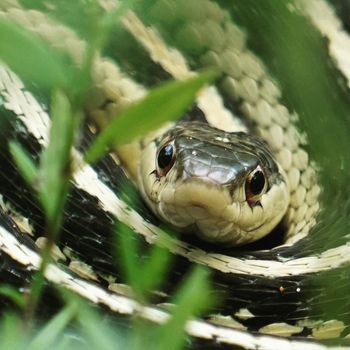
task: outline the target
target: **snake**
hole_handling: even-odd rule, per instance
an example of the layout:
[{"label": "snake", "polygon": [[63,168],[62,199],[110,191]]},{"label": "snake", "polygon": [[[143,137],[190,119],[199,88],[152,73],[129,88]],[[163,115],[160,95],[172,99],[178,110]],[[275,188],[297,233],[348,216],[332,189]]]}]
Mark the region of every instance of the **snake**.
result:
[{"label": "snake", "polygon": [[[309,127],[306,134],[299,130],[304,118],[285,96],[293,92],[284,91],[262,58],[250,48],[249,33],[244,32],[244,11],[262,6],[253,2],[244,9],[236,1],[233,5],[224,1],[160,0],[141,5],[139,10],[124,12],[115,40],[126,44],[115,49],[112,42],[108,51],[94,58],[91,91],[85,110],[92,124],[83,127],[81,145],[72,151],[76,161],[80,161],[84,150],[94,137],[94,125],[100,128],[128,106],[143,98],[154,85],[169,78],[180,80],[193,77],[201,67],[214,67],[223,73],[217,83],[202,89],[194,104],[178,122],[169,124],[129,144],[118,147],[115,154],[109,154],[95,164],[79,166],[74,173],[61,236],[52,253],[57,262],[48,266],[45,275],[47,286],[62,286],[113,314],[129,317],[135,314],[157,324],[165,323],[169,316],[166,305],[175,286],[192,265],[205,266],[211,270],[216,293],[224,296],[224,301],[202,319],[190,319],[185,326],[193,347],[245,349],[347,349],[349,329],[348,271],[350,247],[346,220],[348,216],[346,180],[337,184],[336,177],[347,171],[347,155],[340,136],[347,124],[319,121],[338,131],[339,151],[326,159],[317,156],[312,147],[323,150],[319,135]],[[4,142],[0,153],[1,163],[0,182],[1,204],[0,217],[1,281],[25,291],[40,263],[39,247],[44,243],[44,214],[14,165]],[[151,306],[142,306],[135,301],[113,260],[111,252],[113,231],[117,222],[126,225],[138,234],[139,241],[146,246],[156,243],[165,226],[180,231],[167,247],[175,259],[166,289]],[[3,138],[18,140],[35,160],[49,142],[50,114],[47,96],[29,81],[25,81],[3,64],[0,68],[1,113],[10,121]],[[321,48],[333,73],[341,76],[339,94],[346,96],[350,74],[344,49],[350,45],[345,20],[339,16],[344,5],[339,1],[336,8],[322,0],[283,1],[279,6],[290,15],[307,22],[310,30],[322,44]],[[15,0],[5,0],[0,5],[0,15],[13,21],[70,56],[77,65],[81,64],[86,44],[76,31],[50,14],[51,7],[28,8]],[[112,10],[117,2],[100,0],[99,5],[105,11]],[[335,171],[330,157],[340,160]]]}]

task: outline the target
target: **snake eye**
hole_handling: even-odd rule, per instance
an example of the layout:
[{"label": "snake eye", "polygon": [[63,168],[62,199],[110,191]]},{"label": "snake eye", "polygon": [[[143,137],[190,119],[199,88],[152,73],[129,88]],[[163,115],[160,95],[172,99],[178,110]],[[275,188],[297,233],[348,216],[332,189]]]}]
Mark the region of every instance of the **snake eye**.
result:
[{"label": "snake eye", "polygon": [[265,174],[259,165],[258,167],[249,174],[246,180],[245,187],[246,199],[250,205],[253,205],[258,203],[260,198],[265,192],[267,187],[267,183],[266,179]]},{"label": "snake eye", "polygon": [[165,176],[167,173],[171,168],[174,163],[175,157],[175,148],[173,143],[169,143],[165,145],[159,150],[157,157],[157,162],[158,174],[161,176]]}]

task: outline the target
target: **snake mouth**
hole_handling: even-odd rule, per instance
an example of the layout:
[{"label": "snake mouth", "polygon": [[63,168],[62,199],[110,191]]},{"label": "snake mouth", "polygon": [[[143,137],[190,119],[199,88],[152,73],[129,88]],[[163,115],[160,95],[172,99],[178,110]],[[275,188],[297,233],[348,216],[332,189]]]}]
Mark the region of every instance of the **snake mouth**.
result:
[{"label": "snake mouth", "polygon": [[194,178],[196,179],[190,179],[183,181],[176,186],[174,201],[179,206],[201,210],[205,209],[209,213],[212,215],[219,215],[224,208],[232,202],[230,194],[219,184],[211,180]]},{"label": "snake mouth", "polygon": [[228,220],[222,216],[227,206],[232,204],[232,199],[228,191],[224,190],[221,186],[214,182],[195,179],[197,181],[182,181],[177,184],[176,189],[165,188],[161,194],[162,197],[161,204],[158,209],[161,216],[173,226],[183,231],[190,232],[195,232],[197,236],[206,241],[220,242],[227,240],[227,235],[234,230],[240,233],[240,228],[235,222],[235,216],[231,216]]},{"label": "snake mouth", "polygon": [[252,206],[246,201],[244,191],[238,186],[233,196],[228,186],[223,186],[209,179],[197,178],[188,178],[184,180],[178,180],[175,185],[169,182],[159,191],[158,213],[163,219],[176,229],[185,232],[192,232],[205,241],[236,246],[247,244],[260,239],[269,234],[282,218],[287,207],[288,195],[281,184],[272,186],[268,195],[262,196],[261,205]]},{"label": "snake mouth", "polygon": [[253,232],[254,232],[260,229],[264,226],[266,222],[265,221],[260,224],[255,226],[250,229],[247,230],[248,233]]}]

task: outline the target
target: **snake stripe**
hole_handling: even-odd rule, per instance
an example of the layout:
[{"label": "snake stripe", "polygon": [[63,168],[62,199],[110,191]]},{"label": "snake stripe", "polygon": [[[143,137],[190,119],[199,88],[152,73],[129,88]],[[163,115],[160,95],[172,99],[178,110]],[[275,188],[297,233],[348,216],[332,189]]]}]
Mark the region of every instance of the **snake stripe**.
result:
[{"label": "snake stripe", "polygon": [[[190,262],[210,267],[213,272],[213,282],[217,292],[225,294],[226,305],[219,306],[206,321],[189,321],[187,325],[188,334],[213,347],[223,344],[241,349],[346,349],[346,346],[329,346],[296,337],[314,336],[316,339],[349,334],[348,312],[339,313],[339,319],[327,319],[317,306],[323,301],[314,279],[317,274],[328,275],[336,282],[343,277],[336,287],[341,291],[346,290],[346,274],[342,268],[349,264],[350,248],[347,237],[340,235],[334,242],[327,242],[327,226],[336,223],[336,218],[329,218],[326,226],[316,225],[316,218],[322,222],[324,215],[320,209],[319,198],[321,190],[316,177],[317,167],[306,151],[307,137],[294,126],[298,116],[283,105],[282,91],[270,74],[262,60],[249,50],[245,34],[232,20],[233,12],[214,1],[204,0],[199,4],[195,1],[152,1],[141,12],[127,12],[122,21],[124,27],[135,40],[135,52],[147,58],[148,65],[159,72],[147,80],[147,71],[134,75],[130,75],[134,62],[128,70],[124,61],[117,65],[114,61],[124,57],[110,51],[108,59],[102,55],[96,58],[93,75],[94,89],[85,110],[100,127],[113,115],[147,94],[147,89],[156,83],[170,77],[181,79],[194,75],[199,68],[210,66],[221,70],[223,76],[217,85],[205,89],[198,97],[196,107],[210,124],[225,130],[249,130],[239,118],[244,115],[257,133],[268,142],[288,177],[291,194],[291,203],[284,221],[287,237],[283,244],[268,250],[250,249],[216,250],[204,245],[173,239],[168,248],[175,256],[174,270],[165,291],[167,296],[157,301],[164,302],[187,269]],[[119,280],[119,271],[113,265],[111,254],[106,252],[112,244],[112,228],[116,222],[122,222],[140,234],[140,242],[153,244],[163,232],[158,228],[159,222],[143,204],[131,205],[125,198],[121,182],[130,183],[117,159],[109,156],[93,166],[83,165],[82,154],[85,144],[74,151],[75,174],[62,238],[58,245],[61,252],[62,266],[51,265],[46,274],[47,282],[65,286],[96,304],[100,304],[119,314],[130,315],[139,311],[140,305],[126,295],[111,292],[115,276]],[[8,263],[1,276],[11,275],[11,264],[18,264],[22,281],[29,281],[32,271],[37,269],[40,259],[33,242],[44,234],[42,227],[43,216],[35,201],[25,188],[17,191],[13,165],[5,150],[0,159],[5,166],[0,175],[4,210],[19,222],[27,220],[29,236],[21,234],[19,229],[1,212],[0,239],[1,254]],[[4,102],[0,112],[11,116],[11,134],[25,143],[35,159],[42,148],[47,146],[50,118],[43,99],[27,90],[19,77],[2,66],[0,70],[0,94]],[[0,13],[39,35],[57,48],[70,54],[77,64],[81,63],[86,44],[76,33],[41,12],[24,10],[14,1],[7,1],[0,5]],[[311,16],[316,28],[330,40],[330,53],[338,69],[348,78],[347,63],[338,47],[331,44],[348,41],[348,36],[339,29],[340,25],[324,1],[300,1],[305,12]],[[158,305],[142,308],[142,317],[157,323],[164,323],[169,315]],[[328,17],[328,23],[317,20],[318,6]],[[256,332],[292,336],[288,339],[258,334]],[[167,8],[171,10],[165,19],[156,16]],[[87,129],[83,143],[88,143],[93,134]],[[180,28],[173,25],[180,17],[183,23]],[[84,279],[80,266],[87,269]],[[78,240],[75,232],[81,232]]]}]

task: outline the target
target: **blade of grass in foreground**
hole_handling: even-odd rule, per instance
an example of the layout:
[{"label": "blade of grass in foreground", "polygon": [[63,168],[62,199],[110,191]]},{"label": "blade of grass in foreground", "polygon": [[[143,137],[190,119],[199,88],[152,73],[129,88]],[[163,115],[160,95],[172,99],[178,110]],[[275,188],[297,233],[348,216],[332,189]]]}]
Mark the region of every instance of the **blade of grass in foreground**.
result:
[{"label": "blade of grass in foreground", "polygon": [[1,319],[0,326],[0,345],[1,349],[12,350],[18,350],[26,348],[27,343],[29,338],[27,334],[23,331],[23,324],[21,319],[13,313],[9,314],[4,314]]},{"label": "blade of grass in foreground", "polygon": [[58,91],[53,94],[52,103],[52,122],[50,132],[50,142],[47,148],[42,152],[38,169],[36,168],[31,159],[21,147],[15,143],[10,143],[10,149],[20,172],[23,177],[37,192],[38,197],[46,215],[46,228],[47,242],[41,254],[42,261],[31,288],[31,291],[28,298],[25,313],[28,320],[32,318],[40,298],[44,281],[44,274],[46,267],[49,262],[51,249],[60,231],[63,210],[69,189],[71,172],[70,165],[70,155],[74,142],[74,136],[79,125],[79,119],[73,111],[69,98],[63,93]]},{"label": "blade of grass in foreground", "polygon": [[30,186],[37,190],[40,202],[45,211],[47,220],[50,224],[50,228],[55,232],[59,230],[60,218],[68,191],[71,173],[70,168],[70,154],[74,141],[74,137],[78,124],[77,118],[74,118],[69,100],[66,95],[60,92],[53,93],[52,106],[52,121],[50,133],[50,142],[41,155],[39,168],[37,168],[28,154],[20,145],[14,142],[10,142],[10,150],[17,166],[21,174]]},{"label": "blade of grass in foreground", "polygon": [[135,138],[158,127],[163,123],[178,118],[194,100],[199,89],[208,83],[214,80],[217,75],[214,71],[208,71],[185,81],[172,81],[152,90],[144,99],[130,107],[115,118],[100,134],[85,155],[85,162],[90,163],[95,161],[105,153],[107,148],[116,145],[124,144],[131,141]]},{"label": "blade of grass in foreground", "polygon": [[77,317],[81,327],[82,332],[85,336],[86,341],[88,346],[84,347],[86,350],[89,349],[113,350],[126,349],[123,345],[124,339],[119,335],[119,330],[114,328],[110,328],[107,323],[102,322],[101,316],[99,316],[92,308],[88,308],[86,304],[83,304],[83,307],[80,309]]},{"label": "blade of grass in foreground", "polygon": [[68,97],[63,93],[58,91],[53,93],[52,102],[52,120],[50,132],[50,142],[47,148],[42,152],[40,160],[40,166],[38,171],[39,177],[40,187],[38,191],[38,196],[45,211],[46,217],[46,233],[47,241],[41,253],[41,262],[40,267],[36,274],[29,296],[26,312],[26,316],[29,321],[33,317],[43,290],[45,270],[49,263],[51,257],[50,252],[60,232],[64,206],[66,201],[70,185],[71,170],[70,165],[70,158],[71,152],[74,142],[74,136],[79,125],[78,115],[74,114],[71,104]]},{"label": "blade of grass in foreground", "polygon": [[0,295],[9,299],[20,308],[24,309],[24,308],[26,304],[25,300],[22,294],[16,289],[10,285],[8,285],[2,284],[4,285],[0,285]]},{"label": "blade of grass in foreground", "polygon": [[31,81],[43,86],[51,88],[69,88],[69,82],[73,75],[73,70],[72,65],[66,65],[69,62],[68,57],[62,55],[36,36],[29,32],[21,28],[13,22],[0,17],[0,60],[5,63],[15,72],[21,76],[25,77]]},{"label": "blade of grass in foreground", "polygon": [[34,163],[28,154],[21,145],[14,141],[10,141],[9,145],[10,151],[15,162],[18,167],[21,174],[24,179],[31,187],[35,187],[35,181],[37,177],[37,169]]},{"label": "blade of grass in foreground", "polygon": [[186,337],[185,332],[186,321],[193,317],[197,316],[212,306],[217,301],[212,299],[214,298],[209,285],[207,270],[200,267],[196,267],[186,280],[182,284],[180,289],[174,299],[174,309],[171,317],[167,323],[160,327],[157,338],[157,346],[154,348],[158,350],[164,349],[171,350],[179,350],[183,348]]},{"label": "blade of grass in foreground", "polygon": [[77,127],[77,122],[69,100],[67,96],[61,92],[57,91],[53,93],[51,110],[52,122],[50,132],[50,142],[47,148],[44,149],[40,159],[39,179],[41,186],[39,193],[42,205],[45,210],[47,219],[54,226],[53,230],[57,231],[60,223],[59,216],[63,209],[68,190],[70,177],[71,173],[70,168],[70,154],[74,141],[74,137]]},{"label": "blade of grass in foreground", "polygon": [[59,312],[46,326],[42,328],[38,334],[36,335],[27,348],[29,350],[43,350],[47,349],[51,346],[57,345],[57,338],[62,337],[62,333],[65,328],[74,317],[78,310],[78,305],[75,303],[71,303],[66,305],[64,309]]},{"label": "blade of grass in foreground", "polygon": [[116,257],[120,257],[119,261],[122,267],[126,281],[130,284],[138,299],[141,303],[146,303],[151,292],[159,287],[165,280],[165,276],[169,268],[172,256],[168,250],[162,247],[162,243],[166,244],[167,237],[165,235],[160,237],[159,241],[152,245],[147,252],[147,257],[142,257],[142,261],[140,261],[141,251],[138,242],[138,235],[127,226],[119,223],[117,226],[116,243]]}]

